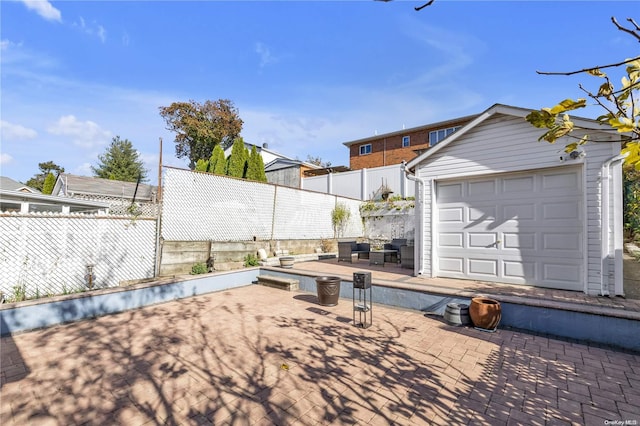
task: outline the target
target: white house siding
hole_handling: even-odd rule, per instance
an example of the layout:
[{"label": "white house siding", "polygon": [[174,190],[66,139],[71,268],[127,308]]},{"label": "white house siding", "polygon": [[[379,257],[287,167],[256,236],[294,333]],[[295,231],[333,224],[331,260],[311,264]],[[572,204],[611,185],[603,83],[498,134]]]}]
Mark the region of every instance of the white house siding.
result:
[{"label": "white house siding", "polygon": [[[586,246],[587,259],[585,291],[594,295],[600,291],[601,240],[600,235],[600,170],[603,162],[619,153],[620,143],[591,143],[585,146],[586,157],[580,160],[559,161],[566,142],[560,141],[553,145],[546,142],[536,142],[542,130],[531,127],[521,116],[495,114],[469,131],[420,162],[416,167],[416,176],[426,182],[425,188],[426,206],[422,213],[424,219],[422,272],[426,277],[434,274],[432,259],[434,253],[432,233],[433,226],[430,206],[434,196],[431,185],[439,180],[566,166],[584,163],[585,195],[584,199],[587,234]],[[611,204],[617,194],[613,190],[610,197]]]}]

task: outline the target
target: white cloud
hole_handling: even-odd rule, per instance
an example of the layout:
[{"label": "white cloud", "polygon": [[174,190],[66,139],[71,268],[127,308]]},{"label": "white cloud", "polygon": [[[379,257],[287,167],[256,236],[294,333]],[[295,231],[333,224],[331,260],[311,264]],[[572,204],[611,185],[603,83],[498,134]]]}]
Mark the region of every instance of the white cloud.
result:
[{"label": "white cloud", "polygon": [[43,18],[47,20],[53,21],[62,22],[61,12],[52,5],[49,1],[45,0],[21,0],[27,8],[34,11]]},{"label": "white cloud", "polygon": [[259,55],[260,59],[260,64],[258,65],[262,68],[270,64],[277,62],[277,59],[271,52],[270,48],[259,41],[255,46],[255,52]]},{"label": "white cloud", "polygon": [[62,116],[54,125],[52,125],[46,130],[51,134],[71,137],[74,144],[84,148],[90,148],[105,144],[111,137],[111,132],[102,129],[97,123],[90,121],[79,121],[74,115]]},{"label": "white cloud", "polygon": [[85,162],[74,168],[72,174],[80,175],[81,176],[92,176],[93,172],[91,168],[92,167],[90,163]]},{"label": "white cloud", "polygon": [[0,119],[0,134],[3,140],[15,140],[32,139],[37,137],[37,132],[34,130],[23,126],[18,124],[14,124]]},{"label": "white cloud", "polygon": [[4,153],[0,153],[0,165],[5,165],[11,163],[13,159],[9,154]]},{"label": "white cloud", "polygon": [[86,34],[98,37],[104,44],[106,40],[106,30],[103,26],[98,24],[94,20],[91,24],[87,24],[84,18],[80,17],[78,22],[74,22],[73,26],[79,29]]}]

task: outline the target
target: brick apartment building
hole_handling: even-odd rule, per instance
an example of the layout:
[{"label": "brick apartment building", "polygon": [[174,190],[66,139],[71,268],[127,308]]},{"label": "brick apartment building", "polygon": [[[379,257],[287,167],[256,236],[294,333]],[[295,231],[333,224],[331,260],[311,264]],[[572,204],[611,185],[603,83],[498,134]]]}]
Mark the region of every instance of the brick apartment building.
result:
[{"label": "brick apartment building", "polygon": [[435,145],[454,132],[478,116],[477,114],[454,119],[369,137],[343,143],[349,148],[350,169],[354,170],[400,164],[403,160],[408,162],[424,151]]}]

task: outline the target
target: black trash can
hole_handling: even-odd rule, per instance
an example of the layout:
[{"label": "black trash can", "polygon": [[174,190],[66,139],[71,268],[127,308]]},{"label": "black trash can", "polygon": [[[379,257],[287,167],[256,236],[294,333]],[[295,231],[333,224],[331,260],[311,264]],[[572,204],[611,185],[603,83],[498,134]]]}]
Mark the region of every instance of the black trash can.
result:
[{"label": "black trash can", "polygon": [[340,292],[340,285],[341,281],[340,277],[330,276],[322,276],[316,278],[317,289],[318,303],[323,306],[337,306]]}]

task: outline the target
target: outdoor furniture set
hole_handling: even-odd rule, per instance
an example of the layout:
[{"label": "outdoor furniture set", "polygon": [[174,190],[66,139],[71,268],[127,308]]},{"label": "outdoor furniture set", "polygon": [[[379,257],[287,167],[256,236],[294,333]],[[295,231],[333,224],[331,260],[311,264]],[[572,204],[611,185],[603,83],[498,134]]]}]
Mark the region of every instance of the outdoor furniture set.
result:
[{"label": "outdoor furniture set", "polygon": [[370,265],[380,265],[384,266],[384,262],[400,264],[402,267],[413,268],[413,247],[407,245],[407,239],[393,239],[390,243],[386,243],[379,249],[371,249],[370,243],[358,243],[354,241],[338,242],[338,261],[343,261],[353,263],[353,258],[362,259],[368,259]]}]

